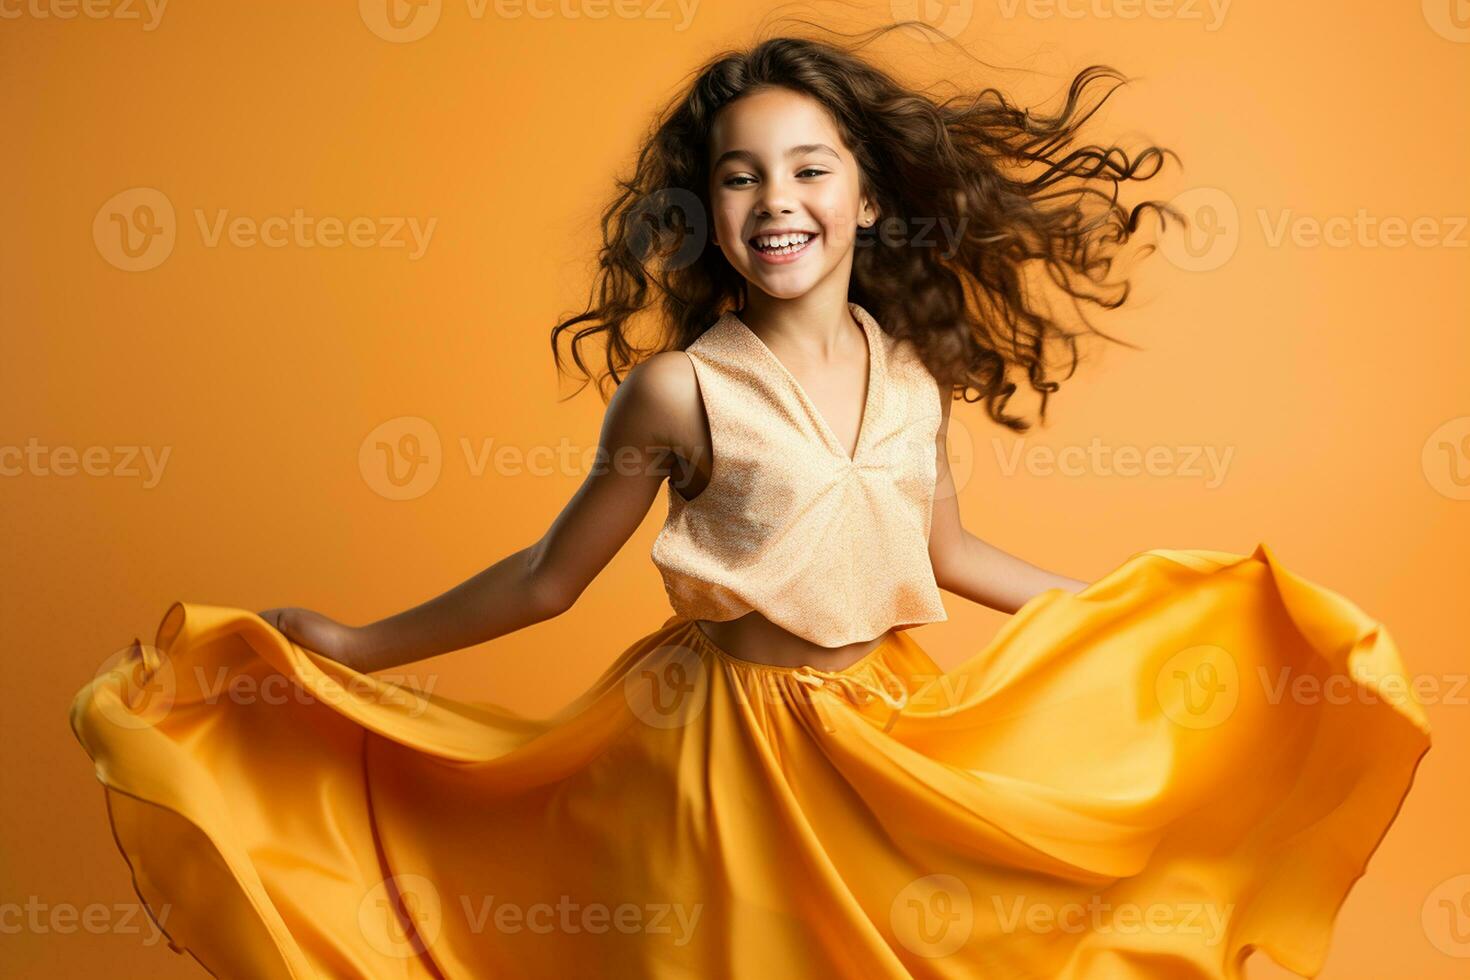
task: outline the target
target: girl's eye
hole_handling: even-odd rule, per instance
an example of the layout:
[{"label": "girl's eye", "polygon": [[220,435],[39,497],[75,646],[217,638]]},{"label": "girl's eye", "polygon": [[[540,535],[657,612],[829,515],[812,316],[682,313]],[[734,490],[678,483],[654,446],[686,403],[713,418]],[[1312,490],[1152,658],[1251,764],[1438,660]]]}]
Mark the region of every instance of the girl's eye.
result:
[{"label": "girl's eye", "polygon": [[[745,186],[736,181],[750,181],[753,179],[742,175],[737,175],[725,181],[725,186]],[[805,168],[798,172],[798,176],[806,174],[812,174],[818,176],[828,173],[816,168]]]}]

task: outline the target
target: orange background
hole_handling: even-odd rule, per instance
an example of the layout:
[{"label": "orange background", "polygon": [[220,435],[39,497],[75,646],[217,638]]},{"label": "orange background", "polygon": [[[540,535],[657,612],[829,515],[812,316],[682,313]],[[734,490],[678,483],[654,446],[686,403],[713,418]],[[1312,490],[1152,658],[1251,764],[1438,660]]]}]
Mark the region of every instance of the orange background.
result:
[{"label": "orange background", "polygon": [[[107,447],[108,475],[63,475],[29,460],[0,479],[8,542],[0,602],[6,636],[0,903],[114,907],[136,901],[105,820],[102,792],[65,718],[74,692],[135,635],[147,642],[172,599],[253,609],[303,604],[352,623],[374,620],[432,597],[538,537],[579,485],[604,407],[592,388],[563,404],[546,337],[558,314],[581,309],[593,268],[598,213],[655,109],[708,54],[749,41],[762,11],[742,2],[632,4],[623,18],[569,0],[554,17],[509,16],[446,0],[421,39],[384,38],[381,7],[287,2],[167,6],[160,20],[45,16],[46,0],[2,5],[0,113],[8,132],[0,242],[4,447]],[[1145,548],[1206,548],[1246,554],[1264,540],[1289,569],[1349,597],[1390,628],[1410,673],[1439,680],[1442,694],[1426,703],[1436,742],[1397,821],[1343,908],[1324,978],[1456,977],[1467,965],[1430,942],[1431,892],[1470,869],[1465,823],[1468,715],[1465,597],[1470,590],[1470,406],[1467,278],[1470,199],[1470,41],[1443,5],[1241,4],[1217,13],[1197,3],[1075,2],[961,5],[965,48],[1000,69],[984,72],[911,37],[885,40],[879,56],[917,82],[950,74],[1050,109],[1076,69],[1103,61],[1136,78],[1099,113],[1095,139],[1170,146],[1185,162],[1125,191],[1133,202],[1201,189],[1233,254],[1204,261],[1187,247],[1143,262],[1129,306],[1094,322],[1146,349],[1101,347],[1054,399],[1050,425],[1018,438],[961,404],[952,439],[966,525],[979,536],[1042,566],[1091,581]],[[441,693],[542,713],[566,701],[669,613],[648,550],[665,512],[663,502],[568,614],[485,645],[416,664]],[[3,919],[0,975],[199,976],[198,966],[133,932],[20,928]],[[293,215],[435,220],[427,249],[208,244],[198,221]],[[439,476],[421,496],[399,501],[359,455],[371,431],[401,416],[426,419],[441,441]],[[162,194],[175,211],[173,252],[141,272],[93,238],[134,187]],[[1161,448],[1174,467],[1160,475],[1006,469],[1010,452],[1089,446]],[[1341,247],[1272,238],[1284,214],[1303,227],[1362,211],[1378,220],[1430,218],[1431,240],[1394,246],[1357,231]],[[946,595],[950,619],[914,633],[945,667],[977,654],[1006,616]],[[845,30],[909,13],[896,2],[789,8]],[[130,462],[115,446],[170,452],[159,482],[108,470]],[[1232,453],[1218,485],[1191,465],[1191,446]],[[574,458],[531,471],[514,460],[566,446]],[[513,454],[476,472],[472,458],[487,445]],[[1257,955],[1251,977],[1287,976]]]}]

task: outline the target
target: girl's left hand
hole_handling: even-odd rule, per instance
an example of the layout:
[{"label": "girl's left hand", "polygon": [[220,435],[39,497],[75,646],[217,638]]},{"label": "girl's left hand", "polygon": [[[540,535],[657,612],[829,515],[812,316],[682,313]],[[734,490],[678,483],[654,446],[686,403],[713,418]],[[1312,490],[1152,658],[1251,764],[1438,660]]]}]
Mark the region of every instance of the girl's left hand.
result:
[{"label": "girl's left hand", "polygon": [[297,607],[270,608],[258,614],[263,619],[291,640],[312,651],[356,669],[352,662],[356,629],[311,610]]}]

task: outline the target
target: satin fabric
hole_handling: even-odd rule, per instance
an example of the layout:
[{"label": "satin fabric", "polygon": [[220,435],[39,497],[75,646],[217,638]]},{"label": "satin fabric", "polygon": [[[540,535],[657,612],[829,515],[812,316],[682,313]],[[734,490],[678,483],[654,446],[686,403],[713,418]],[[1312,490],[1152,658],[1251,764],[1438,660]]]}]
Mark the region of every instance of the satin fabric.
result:
[{"label": "satin fabric", "polygon": [[[140,895],[171,941],[219,977],[470,977],[1239,978],[1252,947],[1304,977],[1321,969],[1338,909],[1396,815],[1431,737],[1388,631],[1343,597],[1288,572],[1261,543],[1251,555],[1163,549],[1138,553],[1076,596],[1056,588],[1035,596],[979,651],[946,673],[903,631],[843,671],[765,666],[733,658],[677,614],[625,648],[586,692],[553,717],[531,720],[490,704],[457,701],[362,675],[289,641],[252,612],[184,602],[169,608],[153,649],[142,645],[78,692],[69,718],[104,787],[109,820]],[[222,678],[264,693],[272,679],[292,697],[219,697]]]}]

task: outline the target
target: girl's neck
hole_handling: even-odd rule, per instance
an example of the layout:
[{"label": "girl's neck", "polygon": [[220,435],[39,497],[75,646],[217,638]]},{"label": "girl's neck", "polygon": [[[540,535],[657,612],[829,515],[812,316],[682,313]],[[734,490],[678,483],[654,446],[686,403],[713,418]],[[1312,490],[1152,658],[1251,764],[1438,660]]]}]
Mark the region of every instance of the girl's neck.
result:
[{"label": "girl's neck", "polygon": [[857,336],[861,344],[861,327],[850,310],[845,291],[839,296],[816,295],[814,291],[792,300],[774,299],[768,296],[747,297],[747,305],[736,313],[742,322],[763,340],[813,361],[827,360],[842,355]]}]

